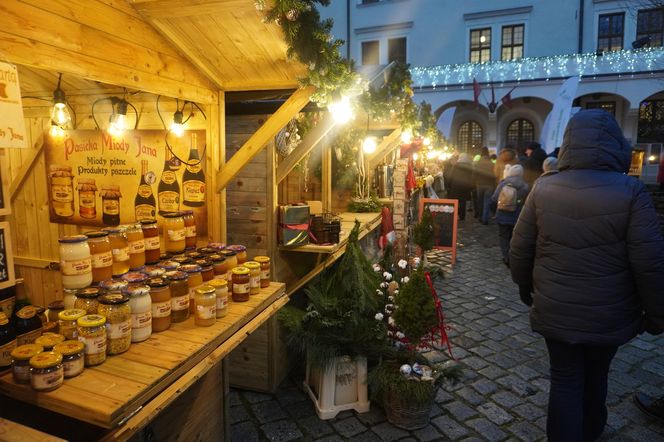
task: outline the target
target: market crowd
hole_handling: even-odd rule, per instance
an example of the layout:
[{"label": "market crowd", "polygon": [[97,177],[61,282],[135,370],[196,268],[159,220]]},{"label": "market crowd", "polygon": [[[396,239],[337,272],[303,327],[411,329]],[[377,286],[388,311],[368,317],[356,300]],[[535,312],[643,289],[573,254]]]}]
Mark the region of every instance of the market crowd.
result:
[{"label": "market crowd", "polygon": [[[607,419],[606,401],[609,367],[620,346],[642,333],[658,335],[664,331],[664,240],[650,193],[641,181],[628,175],[632,150],[612,114],[597,109],[579,111],[569,120],[561,147],[547,154],[538,143],[531,143],[521,151],[507,145],[492,157],[485,147],[472,159],[466,152],[454,155],[428,183],[427,190],[430,194],[459,200],[459,219],[463,222],[470,204],[474,216],[485,225],[496,219],[503,262],[509,268],[522,302],[530,307],[530,328],[544,337],[549,354],[551,383],[547,420],[547,436],[550,441],[595,441],[603,434]],[[634,405],[647,414],[664,422],[664,396],[657,398],[635,393]]]}]

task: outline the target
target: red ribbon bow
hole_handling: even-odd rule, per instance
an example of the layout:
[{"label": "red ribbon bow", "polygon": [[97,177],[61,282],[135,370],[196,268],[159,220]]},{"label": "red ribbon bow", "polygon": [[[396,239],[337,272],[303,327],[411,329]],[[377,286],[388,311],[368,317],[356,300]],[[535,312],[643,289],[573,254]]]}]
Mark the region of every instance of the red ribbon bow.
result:
[{"label": "red ribbon bow", "polygon": [[[436,312],[438,319],[438,331],[440,332],[441,340],[441,344],[446,346],[451,358],[454,360],[456,360],[452,353],[451,343],[448,336],[447,331],[450,327],[444,323],[444,315],[441,302],[437,294],[435,289],[429,272],[425,272],[425,276],[427,283],[431,290],[432,295],[434,299],[436,307]],[[431,344],[433,347],[434,335],[434,331],[432,331],[431,336]]]}]

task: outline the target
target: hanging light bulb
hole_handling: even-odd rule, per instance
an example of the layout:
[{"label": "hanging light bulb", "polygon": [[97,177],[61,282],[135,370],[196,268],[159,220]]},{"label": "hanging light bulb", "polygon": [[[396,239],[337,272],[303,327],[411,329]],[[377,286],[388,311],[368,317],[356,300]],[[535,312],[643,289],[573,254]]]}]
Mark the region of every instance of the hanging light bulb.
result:
[{"label": "hanging light bulb", "polygon": [[401,133],[401,139],[402,143],[406,144],[410,144],[412,141],[412,131],[408,130],[406,130]]},{"label": "hanging light bulb", "polygon": [[342,96],[342,98],[338,101],[330,104],[328,107],[329,112],[331,113],[335,121],[340,124],[345,124],[353,118],[353,112],[351,107],[349,98],[346,96]]},{"label": "hanging light bulb", "polygon": [[127,122],[126,117],[128,105],[127,101],[121,98],[118,103],[117,112],[114,111],[110,118],[110,123],[108,131],[111,135],[116,136],[120,136],[127,128]]},{"label": "hanging light bulb", "polygon": [[63,137],[65,134],[65,130],[60,126],[52,122],[51,125],[49,133],[50,133],[51,137],[58,138]]},{"label": "hanging light bulb", "polygon": [[363,152],[366,154],[371,154],[375,152],[377,147],[377,145],[376,138],[372,136],[369,136],[364,139],[362,149],[363,147]]},{"label": "hanging light bulb", "polygon": [[60,86],[61,82],[62,74],[60,74],[57,86],[53,94],[53,107],[51,113],[51,122],[59,126],[65,126],[71,122],[71,116],[67,107],[66,101],[66,97],[64,92]]},{"label": "hanging light bulb", "polygon": [[183,114],[181,110],[176,110],[173,116],[173,122],[171,123],[170,130],[174,135],[178,137],[182,137],[184,133]]}]

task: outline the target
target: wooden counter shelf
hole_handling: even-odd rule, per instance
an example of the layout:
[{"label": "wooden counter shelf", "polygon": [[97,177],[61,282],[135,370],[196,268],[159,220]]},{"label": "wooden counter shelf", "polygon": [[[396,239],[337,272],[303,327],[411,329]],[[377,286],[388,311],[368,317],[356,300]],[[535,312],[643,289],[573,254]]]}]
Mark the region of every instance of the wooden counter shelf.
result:
[{"label": "wooden counter shelf", "polygon": [[128,351],[120,355],[110,356],[99,366],[86,368],[82,374],[72,379],[66,379],[62,387],[47,393],[37,393],[27,385],[15,384],[10,372],[0,377],[0,393],[15,399],[71,417],[112,431],[112,438],[126,439],[154,418],[162,410],[221,360],[288,301],[283,283],[272,282],[269,287],[242,303],[232,302],[229,295],[229,314],[209,327],[196,327],[192,316],[185,322],[173,324],[169,330],[154,334],[146,341],[132,345]]}]

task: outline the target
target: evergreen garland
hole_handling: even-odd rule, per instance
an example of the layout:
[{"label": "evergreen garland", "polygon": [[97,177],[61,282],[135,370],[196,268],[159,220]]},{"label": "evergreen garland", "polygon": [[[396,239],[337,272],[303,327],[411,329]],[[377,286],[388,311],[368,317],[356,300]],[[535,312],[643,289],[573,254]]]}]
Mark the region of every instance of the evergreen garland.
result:
[{"label": "evergreen garland", "polygon": [[438,323],[435,302],[431,293],[431,290],[426,281],[423,269],[421,265],[416,271],[412,273],[407,282],[402,286],[400,291],[395,296],[396,311],[392,314],[397,327],[402,330],[409,342],[413,347],[417,347],[423,337],[433,329]]}]

